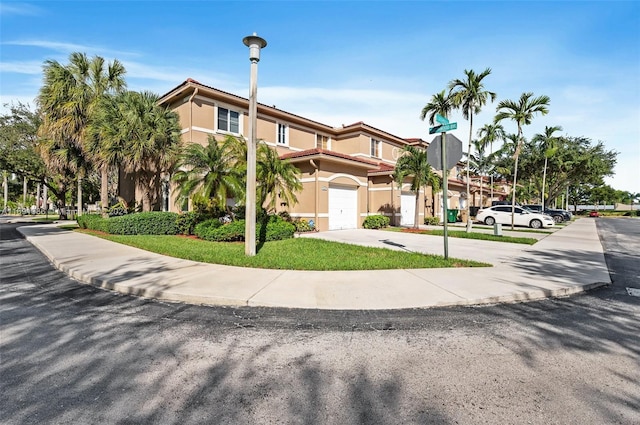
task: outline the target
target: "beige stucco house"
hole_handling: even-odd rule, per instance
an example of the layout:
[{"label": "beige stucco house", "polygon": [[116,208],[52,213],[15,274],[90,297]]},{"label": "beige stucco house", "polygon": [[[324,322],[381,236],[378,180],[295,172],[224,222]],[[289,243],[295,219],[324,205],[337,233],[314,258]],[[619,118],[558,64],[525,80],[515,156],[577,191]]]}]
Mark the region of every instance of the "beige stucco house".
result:
[{"label": "beige stucco house", "polygon": [[[427,142],[420,139],[404,139],[361,122],[334,127],[269,106],[258,103],[257,138],[279,152],[281,158],[290,160],[301,172],[300,180],[304,188],[297,194],[298,202],[295,206],[277,202],[277,211],[286,210],[291,216],[312,220],[320,231],[339,229],[360,228],[366,216],[376,214],[390,216],[392,224],[409,226],[415,224],[415,194],[410,191],[410,178],[400,188],[393,180],[394,165],[406,144],[426,146]],[[249,128],[248,110],[249,100],[205,85],[191,79],[187,80],[162,96],[159,102],[179,114],[184,142],[206,144],[208,136],[222,137],[229,135],[241,137],[248,135]],[[442,193],[434,195],[429,187],[419,194],[419,220],[421,225],[425,216],[441,216]],[[458,180],[455,167],[449,175],[449,201],[452,208],[460,207],[460,191],[466,192],[466,184]],[[171,190],[163,209],[179,211],[182,207],[176,203],[175,190]]]}]

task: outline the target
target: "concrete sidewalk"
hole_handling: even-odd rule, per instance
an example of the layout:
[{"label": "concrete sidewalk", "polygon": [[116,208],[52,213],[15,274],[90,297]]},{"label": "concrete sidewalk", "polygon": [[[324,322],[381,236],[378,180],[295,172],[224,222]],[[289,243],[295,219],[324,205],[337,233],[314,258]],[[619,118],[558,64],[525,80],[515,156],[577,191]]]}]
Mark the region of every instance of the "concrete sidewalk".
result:
[{"label": "concrete sidewalk", "polygon": [[[321,309],[392,309],[481,304],[529,300],[572,294],[611,283],[594,220],[580,219],[548,236],[538,235],[543,238],[533,246],[508,243],[449,238],[449,256],[492,263],[494,267],[480,268],[376,270],[372,271],[302,271],[255,269],[200,263],[163,256],[80,233],[59,229],[56,224],[23,226],[18,230],[49,258],[55,266],[79,281],[133,295],[198,304],[239,306],[268,306]],[[430,236],[359,229],[317,233],[308,236],[359,244],[439,254],[443,254],[443,237]]]}]

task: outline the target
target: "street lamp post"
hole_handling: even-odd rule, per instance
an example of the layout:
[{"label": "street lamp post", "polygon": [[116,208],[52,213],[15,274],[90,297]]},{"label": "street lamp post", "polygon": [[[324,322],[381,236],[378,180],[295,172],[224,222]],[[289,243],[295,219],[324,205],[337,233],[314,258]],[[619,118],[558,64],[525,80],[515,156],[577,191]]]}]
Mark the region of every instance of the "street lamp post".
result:
[{"label": "street lamp post", "polygon": [[245,203],[246,207],[245,228],[245,254],[248,256],[256,256],[256,153],[257,103],[257,65],[260,59],[260,49],[266,46],[267,42],[262,38],[254,34],[243,38],[243,42],[249,49],[249,57],[251,64],[249,119],[249,138],[247,141],[247,166],[246,199]]}]

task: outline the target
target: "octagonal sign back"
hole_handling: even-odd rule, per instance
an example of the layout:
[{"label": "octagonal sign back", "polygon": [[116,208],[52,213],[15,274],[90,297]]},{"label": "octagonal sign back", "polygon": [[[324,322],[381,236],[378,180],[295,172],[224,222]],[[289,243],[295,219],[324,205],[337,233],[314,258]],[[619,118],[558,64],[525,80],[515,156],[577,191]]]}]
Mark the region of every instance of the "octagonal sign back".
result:
[{"label": "octagonal sign back", "polygon": [[[451,134],[446,134],[446,141],[445,145],[446,155],[446,166],[447,170],[451,169],[459,162],[462,157],[462,141],[453,135]],[[442,170],[441,150],[442,142],[442,134],[433,139],[427,148],[427,159],[429,164],[436,170]]]}]

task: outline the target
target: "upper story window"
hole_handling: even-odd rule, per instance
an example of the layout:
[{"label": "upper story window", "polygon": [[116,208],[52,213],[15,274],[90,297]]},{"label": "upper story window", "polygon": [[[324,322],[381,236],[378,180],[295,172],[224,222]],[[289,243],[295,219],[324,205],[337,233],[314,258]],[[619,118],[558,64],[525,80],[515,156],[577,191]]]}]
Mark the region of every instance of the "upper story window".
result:
[{"label": "upper story window", "polygon": [[371,139],[370,142],[370,156],[373,157],[377,158],[381,158],[381,145],[382,147],[381,141],[373,139]]},{"label": "upper story window", "polygon": [[276,141],[278,145],[288,145],[289,143],[289,129],[288,125],[280,123],[278,123],[277,126],[277,130]]},{"label": "upper story window", "polygon": [[239,127],[239,116],[240,114],[236,111],[220,107],[218,107],[218,116],[217,127],[218,131],[222,131],[236,134],[240,134]]},{"label": "upper story window", "polygon": [[329,137],[324,135],[316,134],[316,148],[318,148],[328,150],[330,149],[330,141]]}]

